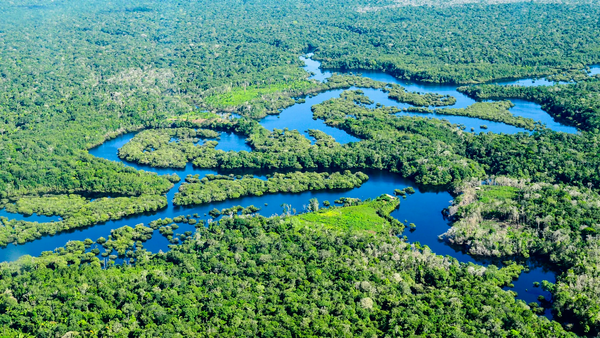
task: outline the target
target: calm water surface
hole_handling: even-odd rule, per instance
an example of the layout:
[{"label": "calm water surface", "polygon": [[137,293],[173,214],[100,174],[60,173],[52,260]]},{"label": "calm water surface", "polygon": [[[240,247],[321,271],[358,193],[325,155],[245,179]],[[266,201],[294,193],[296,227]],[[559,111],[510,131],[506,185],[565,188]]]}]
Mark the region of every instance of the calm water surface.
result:
[{"label": "calm water surface", "polygon": [[61,218],[57,216],[48,216],[33,214],[29,216],[24,215],[20,214],[10,213],[5,210],[6,209],[1,209],[0,212],[0,217],[5,217],[12,220],[12,219],[25,221],[32,222],[44,222],[59,221]]},{"label": "calm water surface", "polygon": [[[457,91],[457,86],[449,84],[438,84],[411,82],[400,80],[391,75],[381,72],[361,70],[352,72],[377,81],[397,84],[403,86],[408,92],[427,93],[434,93],[456,97],[456,103],[451,106],[440,108],[465,108],[477,102],[477,101]],[[488,132],[512,134],[519,132],[528,132],[527,130],[500,123],[481,119],[458,116],[429,114],[418,114],[402,113],[398,115],[425,116],[448,120],[452,123],[466,126],[467,132],[473,128],[475,132]],[[547,128],[557,131],[569,133],[577,133],[577,128],[563,125],[556,121],[536,103],[520,100],[510,99],[516,105],[509,111],[515,115],[529,118],[544,123]],[[374,101],[383,105],[404,108],[410,107],[410,104],[400,103],[388,98],[387,94],[379,90],[369,89],[362,89],[368,97]],[[542,79],[538,80],[523,79],[511,81],[497,82],[499,84],[531,86],[542,85],[550,85],[554,83]],[[319,63],[313,60],[305,67],[310,72],[315,73],[319,72]],[[315,79],[322,79],[325,75],[314,75]],[[481,129],[481,125],[486,125],[489,129]],[[435,110],[437,107],[429,107]],[[332,74],[328,72],[324,74]]]}]

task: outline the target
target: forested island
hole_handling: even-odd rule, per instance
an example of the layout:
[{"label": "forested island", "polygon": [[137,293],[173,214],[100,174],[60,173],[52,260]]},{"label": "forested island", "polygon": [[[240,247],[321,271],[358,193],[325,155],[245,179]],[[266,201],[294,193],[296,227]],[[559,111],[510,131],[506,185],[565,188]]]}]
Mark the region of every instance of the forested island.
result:
[{"label": "forested island", "polygon": [[[0,289],[0,337],[177,337],[200,336],[572,337],[600,335],[600,88],[595,66],[600,63],[599,4],[584,0],[529,1],[355,0],[340,2],[320,0],[120,1],[17,0],[0,3]],[[557,277],[514,288],[521,276],[530,272],[533,260]],[[426,192],[451,194],[452,201],[439,208],[425,199],[413,211],[402,206]],[[435,234],[428,223],[412,222],[420,215],[436,215],[446,227]],[[411,233],[430,233],[431,242],[411,240]],[[440,244],[456,250],[443,257],[433,249]],[[524,301],[529,291],[540,293],[537,301]]]}]

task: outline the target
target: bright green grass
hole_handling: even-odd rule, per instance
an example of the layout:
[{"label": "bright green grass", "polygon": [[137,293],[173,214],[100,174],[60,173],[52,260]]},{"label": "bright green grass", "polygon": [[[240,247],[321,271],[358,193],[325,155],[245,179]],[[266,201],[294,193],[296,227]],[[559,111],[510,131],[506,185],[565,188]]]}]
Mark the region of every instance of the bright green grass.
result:
[{"label": "bright green grass", "polygon": [[517,188],[506,186],[483,186],[482,189],[478,193],[479,200],[484,203],[487,203],[493,200],[499,200],[514,199],[518,190]]},{"label": "bright green grass", "polygon": [[308,81],[293,81],[295,82],[281,83],[277,83],[266,86],[249,86],[245,88],[241,87],[235,87],[225,93],[212,95],[206,98],[205,102],[213,107],[236,106],[260,97],[260,96],[277,92],[281,92],[293,90],[294,91],[304,91],[313,88],[315,84]]},{"label": "bright green grass", "polygon": [[389,222],[377,214],[377,210],[380,209],[388,214],[396,208],[399,203],[399,199],[394,199],[390,201],[375,201],[367,202],[361,205],[345,207],[336,207],[327,209],[323,209],[317,212],[303,214],[293,217],[298,226],[321,226],[338,230],[353,231],[387,232],[389,228]]}]

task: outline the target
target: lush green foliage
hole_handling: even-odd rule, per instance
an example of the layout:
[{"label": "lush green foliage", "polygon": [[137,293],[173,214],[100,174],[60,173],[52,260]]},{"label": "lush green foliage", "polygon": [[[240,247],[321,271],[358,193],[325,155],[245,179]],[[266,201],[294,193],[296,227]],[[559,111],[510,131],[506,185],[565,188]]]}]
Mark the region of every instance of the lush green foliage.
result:
[{"label": "lush green foliage", "polygon": [[[51,234],[165,206],[164,194],[179,177],[150,174],[90,156],[86,150],[122,133],[147,129],[121,150],[121,158],[156,166],[181,167],[191,161],[201,168],[295,170],[338,170],[370,168],[393,171],[423,184],[444,185],[497,174],[539,182],[541,190],[525,199],[523,189],[533,189],[534,183],[515,189],[483,189],[476,202],[486,218],[474,228],[473,247],[491,248],[491,254],[546,254],[559,265],[570,268],[551,289],[555,297],[554,306],[563,319],[573,316],[583,331],[598,332],[597,213],[587,200],[568,196],[573,190],[593,202],[600,183],[598,79],[584,79],[579,70],[600,60],[599,6],[592,1],[549,2],[471,3],[431,1],[432,6],[407,6],[405,1],[350,0],[346,1],[231,0],[213,1],[147,0],[115,1],[17,0],[0,2],[0,205],[17,211],[62,215],[63,221],[42,224],[2,219],[0,244],[20,243]],[[558,324],[536,317],[529,308],[498,287],[508,283],[519,268],[498,270],[457,264],[383,234],[336,232],[333,223],[354,229],[368,229],[392,220],[355,205],[345,216],[337,209],[291,219],[233,217],[208,230],[200,227],[199,237],[183,236],[185,244],[166,255],[150,256],[142,250],[133,251],[132,241],[147,239],[150,230],[139,227],[116,231],[103,244],[135,260],[137,265],[104,269],[84,243],[71,243],[56,253],[1,266],[0,324],[4,335],[24,331],[36,336],[63,336],[72,330],[88,336],[344,335],[517,336],[566,335]],[[410,93],[403,88],[353,76],[334,76],[324,84],[308,80],[297,57],[311,50],[328,67],[384,70],[400,78],[433,82],[480,83],[494,79],[556,74],[576,78],[577,84],[537,88],[475,87],[464,90],[475,97],[524,98],[541,103],[552,115],[591,133],[568,135],[545,130],[529,135],[470,135],[443,121],[393,116],[394,108],[366,109],[367,98],[354,91],[315,107],[315,116],[362,139],[344,146],[320,131],[311,131],[315,145],[296,131],[267,131],[254,120],[300,101],[303,96],[334,88],[364,87],[381,89],[397,100],[421,107],[450,105],[454,99],[443,95]],[[210,142],[196,147],[197,133],[185,128],[212,128],[199,136],[214,137],[216,131],[235,131],[247,136],[253,152],[221,152]],[[528,127],[528,122],[482,104],[453,113],[470,114]],[[509,230],[499,226],[513,209],[530,217]],[[116,196],[90,202],[74,194]],[[508,237],[495,244],[485,240],[505,231]],[[170,222],[158,228],[168,236],[176,235]],[[222,113],[234,111],[246,117],[233,121]],[[256,208],[216,212],[252,214]],[[227,186],[255,179],[221,180]]]},{"label": "lush green foliage", "polygon": [[5,246],[11,243],[23,243],[32,241],[46,235],[53,235],[62,231],[90,226],[103,222],[120,219],[126,216],[160,209],[166,207],[167,201],[166,196],[146,195],[135,197],[100,198],[90,201],[78,195],[57,195],[49,197],[26,197],[18,200],[16,204],[7,206],[7,210],[27,214],[58,215],[64,218],[60,221],[45,223],[11,220],[4,217],[0,218],[1,223],[0,230],[0,246]]},{"label": "lush green foliage", "polygon": [[544,256],[564,271],[555,285],[546,285],[555,299],[553,307],[559,317],[577,323],[579,329],[587,333],[597,334],[600,330],[600,311],[596,305],[600,303],[598,293],[600,272],[597,267],[600,262],[600,248],[598,244],[600,229],[600,195],[595,191],[586,188],[530,182],[499,177],[482,186],[477,182],[471,182],[461,187],[461,194],[449,209],[449,214],[459,219],[443,237],[451,243],[466,246],[471,254],[491,256],[521,256],[528,257],[532,255]]},{"label": "lush green foliage", "polygon": [[576,248],[584,245],[589,235],[595,235],[600,229],[596,229],[600,224],[600,196],[595,192],[586,188],[580,188],[542,183],[531,183],[500,177],[493,180],[493,184],[474,187],[469,184],[462,189],[463,195],[455,201],[459,208],[452,213],[460,219],[445,236],[453,242],[460,244],[472,243],[470,250],[473,254],[503,256],[540,254],[549,255],[551,260],[556,263],[571,265],[574,259],[571,255],[576,255]]},{"label": "lush green foliage", "polygon": [[347,189],[358,187],[369,178],[361,172],[353,173],[347,171],[343,173],[331,173],[297,172],[285,174],[274,174],[265,181],[257,178],[245,177],[241,179],[235,179],[218,177],[214,178],[206,177],[196,183],[183,184],[175,195],[173,203],[177,205],[186,205],[207,203],[246,196],[262,196],[263,194],[284,192],[295,193],[312,190]]},{"label": "lush green foliage", "polygon": [[[523,302],[515,300],[513,293],[501,290],[522,268],[514,265],[501,269],[459,264],[454,260],[433,255],[428,249],[413,248],[394,236],[316,226],[332,219],[326,215],[320,219],[313,217],[305,227],[298,217],[277,218],[247,217],[226,218],[190,238],[166,254],[150,255],[141,249],[130,254],[137,260],[135,265],[112,266],[103,271],[98,259],[86,253],[84,243],[74,242],[54,254],[47,254],[39,258],[24,257],[18,262],[0,265],[0,286],[4,291],[0,298],[0,320],[4,328],[20,330],[38,337],[61,336],[71,331],[83,333],[87,336],[304,336],[370,336],[390,333],[402,337],[417,334],[433,336],[515,336],[534,337],[550,333],[558,338],[570,336],[559,324],[537,316]],[[388,198],[377,203],[391,203]]]},{"label": "lush green foliage", "polygon": [[488,1],[460,6],[461,1],[453,2],[456,6],[448,5],[448,1],[419,1],[438,6],[403,6],[406,2],[396,2],[397,6],[371,1],[360,5],[359,13],[351,15],[352,19],[338,21],[339,15],[334,15],[325,22],[336,28],[337,42],[329,42],[328,47],[316,42],[319,48],[316,55],[323,60],[325,67],[355,69],[372,69],[383,70],[400,78],[436,82],[475,83],[504,78],[527,77],[555,74],[570,69],[582,69],[585,64],[592,64],[600,61],[600,52],[597,31],[600,8],[592,1],[557,1],[558,3],[545,4],[526,2],[486,5]]},{"label": "lush green foliage", "polygon": [[[146,130],[139,133],[128,143],[119,149],[119,157],[125,160],[153,166],[154,167],[169,167],[184,168],[189,161],[193,157],[193,153],[197,152],[196,147],[201,147],[197,144],[201,139],[210,138],[215,139],[219,137],[219,133],[212,130],[202,129],[180,128],[169,128],[165,129]],[[213,143],[207,143],[207,146],[213,145]]]},{"label": "lush green foliage", "polygon": [[596,6],[579,4],[512,4],[493,6],[473,5],[432,9],[414,6],[363,12],[364,1],[348,1],[334,6],[329,1],[315,0],[301,7],[291,0],[275,4],[267,0],[248,2],[241,5],[232,0],[216,2],[157,1],[101,4],[91,1],[81,1],[74,5],[61,1],[38,7],[24,0],[2,3],[2,46],[0,94],[0,191],[4,197],[41,192],[102,192],[138,195],[166,189],[167,184],[162,178],[128,170],[118,165],[89,157],[83,151],[116,133],[157,124],[173,116],[188,114],[210,97],[248,87],[290,86],[307,78],[296,56],[310,49],[329,66],[382,69],[401,77],[434,81],[469,81],[553,73],[560,69],[577,68],[599,60]]},{"label": "lush green foliage", "polygon": [[296,226],[317,228],[322,227],[332,229],[340,229],[344,231],[362,231],[388,233],[394,231],[401,234],[403,228],[402,224],[388,215],[401,204],[397,198],[392,198],[385,196],[381,196],[378,200],[365,202],[359,205],[342,207],[333,207],[318,210],[318,201],[315,200],[317,204],[311,207],[312,212],[299,215],[293,219],[299,224]]},{"label": "lush green foliage", "polygon": [[[201,146],[195,146],[191,140],[181,140],[169,143],[170,138],[166,134],[159,137],[159,131],[148,131],[133,140],[131,146],[121,154],[128,154],[126,158],[153,165],[164,163],[177,167],[184,167],[187,160],[193,158],[193,165],[203,168],[239,169],[244,168],[287,170],[314,169],[360,169],[369,168],[390,170],[411,178],[422,184],[443,185],[474,176],[484,176],[483,170],[476,163],[464,158],[464,152],[459,146],[467,135],[459,132],[457,128],[446,122],[419,118],[390,116],[400,110],[393,108],[368,109],[357,103],[367,98],[359,91],[347,91],[338,99],[331,100],[313,108],[315,118],[324,119],[327,124],[343,129],[361,138],[362,142],[340,145],[330,136],[320,131],[310,129],[309,133],[317,141],[313,144],[296,130],[276,130],[270,132],[253,120],[245,119],[210,121],[202,123],[203,127],[232,130],[249,137],[247,141],[253,151],[228,152],[214,149],[215,143],[210,141]],[[420,161],[424,157],[428,157],[429,161]],[[147,146],[154,150],[149,152]]]},{"label": "lush green foliage", "polygon": [[600,131],[600,79],[595,78],[593,79],[583,79],[573,84],[549,86],[536,86],[532,87],[487,85],[458,88],[463,92],[478,99],[486,100],[490,99],[519,98],[533,101],[541,105],[543,109],[560,121],[577,127],[584,130],[593,131],[597,133]]},{"label": "lush green foliage", "polygon": [[278,86],[270,86],[266,88],[228,88],[226,93],[209,98],[210,108],[230,112],[235,112],[243,116],[255,118],[261,118],[267,115],[275,115],[280,113],[281,109],[286,108],[302,101],[302,97],[334,89],[347,89],[354,87],[378,89],[388,94],[391,99],[420,107],[453,105],[457,99],[451,96],[432,93],[420,93],[408,92],[403,86],[373,80],[362,76],[333,74],[325,83],[317,82],[299,82],[303,84],[289,87],[285,84]]},{"label": "lush green foliage", "polygon": [[314,84],[308,81],[297,81],[297,82],[278,84],[272,86],[262,87],[252,86],[240,88],[241,87],[230,88],[228,92],[213,95],[206,98],[205,102],[212,107],[217,107],[238,106],[260,97],[266,94],[270,94],[280,92],[304,93],[312,87],[314,87]]},{"label": "lush green foliage", "polygon": [[408,103],[414,106],[421,107],[436,106],[434,107],[452,105],[456,103],[456,98],[451,96],[433,93],[419,93],[409,92],[403,87],[397,84],[382,82],[359,76],[346,76],[334,75],[323,85],[328,89],[336,89],[353,87],[379,89],[388,94],[389,98],[404,103]]},{"label": "lush green foliage", "polygon": [[478,102],[466,108],[458,109],[447,108],[445,109],[438,109],[434,112],[437,114],[465,116],[478,118],[491,121],[500,122],[529,130],[539,129],[543,128],[539,123],[530,118],[525,118],[513,115],[509,110],[509,109],[515,106],[509,101],[501,101],[497,102]]},{"label": "lush green foliage", "polygon": [[600,156],[600,140],[598,134],[573,135],[546,130],[531,135],[523,134],[510,135],[487,133],[482,133],[474,137],[466,139],[466,156],[486,167],[486,171],[491,174],[533,179],[538,182],[560,182],[577,186],[600,186]]},{"label": "lush green foliage", "polygon": [[[17,146],[13,155],[7,155],[4,159],[8,158],[17,159],[22,157],[27,159],[24,164],[0,165],[0,175],[7,183],[0,191],[0,197],[18,198],[20,196],[32,194],[61,193],[84,193],[88,192],[109,194],[138,196],[142,194],[157,194],[165,192],[173,186],[168,179],[155,174],[137,171],[133,168],[96,158],[89,155],[59,155],[48,159],[43,158],[45,154],[34,149],[31,153]],[[43,175],[42,179],[39,175]]]},{"label": "lush green foliage", "polygon": [[108,239],[101,245],[106,249],[106,253],[109,254],[114,250],[121,256],[127,255],[129,256],[133,256],[133,250],[135,247],[136,241],[142,242],[146,241],[152,237],[153,229],[139,224],[134,228],[127,226],[112,230]]}]

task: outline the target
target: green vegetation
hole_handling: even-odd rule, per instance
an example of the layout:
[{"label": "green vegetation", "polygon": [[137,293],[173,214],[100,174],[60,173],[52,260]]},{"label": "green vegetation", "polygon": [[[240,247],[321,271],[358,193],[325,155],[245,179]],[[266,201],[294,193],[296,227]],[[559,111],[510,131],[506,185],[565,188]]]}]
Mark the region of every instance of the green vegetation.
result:
[{"label": "green vegetation", "polygon": [[212,107],[219,108],[231,106],[238,106],[267,94],[272,94],[278,92],[292,92],[288,94],[291,97],[301,94],[314,87],[314,83],[307,81],[295,81],[297,82],[277,84],[272,86],[264,87],[251,86],[247,87],[226,88],[224,93],[214,94],[206,98],[205,102]]},{"label": "green vegetation", "polygon": [[[198,149],[199,156],[193,160],[194,165],[204,168],[310,169],[331,168],[340,169],[360,169],[365,168],[386,169],[414,179],[420,183],[441,185],[462,180],[467,177],[483,177],[483,167],[488,174],[511,175],[530,178],[540,182],[562,182],[573,185],[600,184],[597,168],[600,163],[597,136],[592,134],[578,135],[567,135],[546,130],[532,134],[500,135],[487,133],[479,135],[459,134],[456,128],[442,121],[390,115],[396,113],[397,109],[385,107],[370,109],[354,103],[361,100],[361,92],[344,92],[340,99],[333,99],[313,107],[314,117],[323,119],[328,125],[343,129],[364,141],[343,146],[336,143],[329,137],[313,131],[318,138],[317,144],[311,145],[309,141],[296,131],[279,131],[269,132],[256,123],[249,121],[237,121],[233,127],[237,131],[249,136],[248,140],[253,152],[222,152],[206,146]],[[426,157],[428,161],[420,161]]]},{"label": "green vegetation", "polygon": [[[3,197],[40,193],[117,193],[131,195],[164,191],[169,186],[163,177],[133,171],[117,164],[93,158],[85,153],[89,147],[125,131],[158,125],[176,116],[184,116],[195,110],[209,108],[204,101],[231,88],[289,87],[306,79],[306,74],[299,66],[298,55],[313,49],[326,67],[381,69],[400,77],[437,82],[472,82],[511,77],[541,75],[576,69],[600,60],[598,46],[600,37],[596,34],[598,7],[590,4],[509,4],[489,6],[482,4],[435,8],[414,6],[362,12],[365,3],[352,0],[335,6],[325,1],[315,0],[305,7],[289,1],[278,4],[277,11],[265,0],[238,5],[230,1],[191,3],[177,1],[100,5],[87,0],[70,7],[63,2],[36,7],[26,0],[1,4],[4,18],[0,27],[3,44],[0,66],[3,80],[0,84],[0,191]],[[70,24],[59,24],[66,19]]]},{"label": "green vegetation", "polygon": [[[201,168],[335,171],[373,169],[390,171],[423,184],[457,188],[491,175],[507,176],[505,185],[477,186],[457,199],[455,217],[460,218],[446,237],[477,255],[543,255],[563,271],[556,284],[543,286],[552,292],[556,317],[580,333],[599,334],[598,190],[600,186],[599,79],[583,77],[582,68],[600,62],[599,5],[592,1],[392,1],[352,0],[336,2],[322,0],[186,1],[177,0],[113,1],[17,0],[0,2],[0,206],[13,211],[62,216],[61,222],[39,223],[1,219],[0,245],[17,243],[165,207],[165,194],[180,178],[176,175],[161,176],[90,156],[87,150],[123,133],[144,130],[118,153],[122,159],[159,167],[183,167],[190,162]],[[269,219],[253,215],[257,208],[213,210],[211,216],[241,214],[205,228],[197,221],[198,234],[176,234],[178,221],[152,224],[173,243],[184,243],[166,254],[150,255],[137,244],[151,235],[145,227],[119,229],[101,242],[110,263],[103,267],[90,243],[71,242],[57,252],[0,265],[0,334],[43,337],[70,336],[451,336],[573,336],[556,323],[536,316],[537,311],[502,290],[522,268],[514,265],[501,269],[462,265],[393,236],[403,226],[375,210],[382,200],[362,204],[354,199],[339,199],[348,209],[320,209],[316,199],[308,204],[314,214]],[[330,89],[373,88],[387,92],[392,99],[414,105],[407,111],[428,112],[429,107],[453,104],[455,97],[407,92],[405,88],[354,76],[333,75],[325,84],[309,80],[298,57],[311,51],[328,68],[382,70],[399,78],[437,83],[477,84],[496,79],[553,75],[555,79],[576,79],[574,84],[544,87],[473,86],[461,89],[475,98],[522,98],[538,102],[553,116],[584,131],[576,136],[553,132],[507,113],[508,103],[480,103],[468,108],[441,112],[485,118],[534,130],[531,134],[504,135],[463,133],[457,126],[435,119],[395,116],[399,109],[364,105],[373,102],[355,90],[313,107],[314,116],[361,139],[343,146],[321,131],[311,130],[315,145],[295,130],[265,130],[255,120],[302,101],[305,96]],[[332,174],[274,174],[270,180],[214,178],[185,184],[175,200],[184,205],[264,192],[352,187],[365,181],[359,174]],[[246,137],[253,152],[224,152],[215,149],[216,141],[196,142],[232,130]],[[136,264],[114,267],[113,250]],[[90,201],[81,196],[114,196]],[[183,217],[190,224],[200,217]]]},{"label": "green vegetation", "polygon": [[[270,132],[253,120],[241,119],[203,123],[204,127],[230,130],[248,136],[247,141],[253,151],[227,152],[214,149],[215,143],[209,142],[202,146],[196,146],[190,141],[169,142],[170,138],[166,135],[158,137],[157,131],[147,131],[119,153],[127,159],[146,164],[184,167],[190,158],[196,167],[205,168],[235,169],[246,168],[277,170],[327,169],[338,170],[373,168],[390,170],[411,178],[422,184],[443,185],[472,176],[483,176],[483,170],[474,163],[458,154],[452,154],[453,144],[458,146],[466,136],[458,134],[456,127],[442,121],[417,118],[389,116],[399,111],[394,108],[369,109],[355,103],[365,98],[361,91],[346,91],[340,99],[335,99],[313,107],[314,117],[324,119],[327,124],[343,129],[363,139],[363,141],[342,146],[331,137],[320,131],[310,129],[309,134],[316,139],[315,145],[296,130],[276,130]],[[429,161],[420,161],[424,156],[429,156]],[[447,150],[439,153],[440,147]],[[148,152],[147,147],[154,150]]]},{"label": "green vegetation", "polygon": [[175,123],[183,121],[190,122],[200,123],[206,120],[210,120],[217,119],[221,118],[222,116],[216,114],[211,112],[203,111],[192,111],[192,112],[176,115],[172,115],[169,120],[175,121]]},{"label": "green vegetation", "polygon": [[[451,214],[460,219],[445,236],[459,244],[474,243],[470,250],[473,254],[502,256],[542,254],[549,255],[551,260],[558,264],[572,264],[574,257],[569,258],[570,247],[585,243],[587,235],[592,235],[596,233],[594,229],[600,220],[600,197],[592,190],[563,185],[555,185],[544,183],[531,183],[524,180],[516,180],[503,177],[493,179],[492,184],[479,186],[472,182],[460,190],[464,193],[455,201],[457,208]],[[559,234],[565,238],[561,241],[554,237]]]},{"label": "green vegetation", "polygon": [[459,88],[460,91],[480,100],[494,99],[515,98],[525,99],[540,104],[542,108],[558,120],[564,123],[575,126],[580,129],[598,133],[600,129],[600,78],[590,78],[588,79],[583,79],[573,84],[530,87],[486,85]]},{"label": "green vegetation", "polygon": [[529,130],[534,130],[544,128],[541,124],[531,119],[513,115],[509,110],[509,109],[515,106],[509,101],[501,101],[497,102],[478,102],[466,108],[458,109],[447,108],[434,110],[436,114],[451,115],[464,116],[473,117],[496,122],[500,122]]},{"label": "green vegetation", "polygon": [[[461,139],[468,136],[458,134],[456,127],[442,121],[408,117],[397,117],[389,115],[399,111],[394,108],[385,108],[371,109],[355,104],[365,99],[361,91],[346,91],[340,99],[334,99],[313,107],[314,117],[325,120],[328,125],[344,129],[364,141],[341,146],[329,136],[317,131],[308,131],[318,141],[313,145],[296,130],[276,130],[269,132],[257,123],[241,120],[236,122],[234,126],[238,132],[249,135],[248,142],[252,148],[253,152],[225,152],[202,146],[200,156],[192,160],[195,166],[203,168],[220,168],[225,169],[248,168],[271,169],[361,169],[365,168],[386,169],[414,179],[421,184],[444,185],[471,176],[483,176],[483,171],[476,164],[461,156],[453,153],[453,145],[462,143]],[[430,159],[427,161],[420,161],[424,156]],[[447,150],[440,153],[439,148]]]},{"label": "green vegetation", "polygon": [[[202,147],[201,145],[195,145],[202,139],[210,138],[214,139],[218,138],[220,134],[216,131],[205,129],[177,128],[146,130],[138,133],[132,140],[119,149],[119,157],[125,160],[155,167],[167,167],[184,168],[191,158],[198,152],[197,148]],[[204,145],[214,147],[216,143],[208,141]]]},{"label": "green vegetation", "polygon": [[337,229],[345,231],[363,231],[372,232],[389,233],[393,230],[398,234],[402,232],[403,228],[402,224],[388,215],[401,204],[397,198],[391,198],[384,196],[374,201],[369,201],[356,206],[340,207],[333,207],[299,215],[293,218],[298,222],[298,226],[316,228],[322,227],[330,229]]},{"label": "green vegetation", "polygon": [[[415,334],[446,336],[507,336],[517,331],[524,336],[539,336],[550,332],[557,337],[571,337],[559,324],[537,316],[523,301],[516,301],[513,293],[501,290],[522,270],[520,266],[512,265],[502,269],[460,264],[454,260],[433,255],[427,248],[413,248],[395,236],[367,231],[350,231],[332,226],[318,227],[319,223],[328,224],[332,218],[325,214],[306,221],[300,216],[280,218],[238,216],[224,219],[207,229],[200,228],[198,234],[165,254],[150,255],[143,249],[131,253],[137,264],[101,268],[99,259],[86,252],[83,242],[72,242],[65,248],[38,258],[24,257],[17,262],[0,264],[0,286],[4,291],[0,300],[3,312],[0,316],[5,330],[17,330],[39,337],[63,336],[69,332],[83,332],[90,336],[164,336],[168,335],[197,336],[217,335],[230,336],[279,336],[298,335],[343,336],[372,335],[393,332],[402,337]],[[357,209],[350,206],[348,216],[342,208],[338,219],[353,219]],[[383,222],[364,207],[360,214],[369,214],[376,223]],[[375,208],[378,203],[395,204],[386,198],[387,202],[366,202]]]},{"label": "green vegetation", "polygon": [[415,192],[414,188],[410,187],[406,187],[408,188],[400,189],[396,189],[394,190],[394,194],[398,196],[406,197],[407,194],[414,194]]},{"label": "green vegetation", "polygon": [[528,257],[532,255],[543,256],[563,271],[555,285],[546,283],[544,287],[552,292],[554,301],[553,306],[557,316],[567,321],[574,321],[583,332],[596,335],[600,330],[599,309],[594,305],[600,303],[597,291],[600,281],[598,234],[600,230],[600,195],[594,190],[563,185],[556,185],[497,177],[484,186],[474,181],[460,187],[461,194],[449,209],[449,215],[457,219],[452,228],[444,235],[445,239],[454,244],[466,246],[471,254],[502,257],[514,255]]},{"label": "green vegetation", "polygon": [[[424,6],[414,6],[415,1],[404,1],[385,3],[371,1],[358,5],[355,9],[359,14],[351,13],[352,19],[343,20],[329,19],[339,39],[324,47],[320,42],[314,43],[319,47],[315,55],[329,68],[382,70],[399,78],[430,82],[477,83],[506,78],[538,77],[583,69],[585,65],[599,62],[598,36],[595,32],[600,9],[595,2],[581,1],[532,2],[518,1],[507,3],[492,0],[477,2],[436,0],[432,1],[419,1]],[[341,14],[332,14],[335,19]]]},{"label": "green vegetation", "polygon": [[59,195],[47,197],[26,197],[21,199],[14,205],[7,205],[7,210],[28,215],[34,213],[51,216],[56,215],[61,216],[63,220],[55,222],[44,223],[10,220],[4,217],[0,218],[0,246],[5,246],[11,243],[17,243],[21,244],[38,239],[43,236],[56,234],[62,231],[90,226],[103,222],[120,219],[127,216],[140,213],[158,210],[167,206],[167,200],[165,196],[142,195],[138,197],[101,198],[91,201],[77,195]]},{"label": "green vegetation", "polygon": [[397,84],[382,82],[359,76],[347,76],[333,75],[324,86],[328,89],[345,89],[353,87],[379,89],[388,94],[389,98],[399,102],[406,103],[419,107],[436,106],[434,107],[452,105],[456,103],[456,98],[448,95],[444,95],[433,93],[419,93],[409,92],[403,87]]},{"label": "green vegetation", "polygon": [[187,205],[208,203],[247,196],[262,196],[263,194],[284,192],[295,193],[312,190],[349,189],[359,186],[369,178],[361,172],[353,173],[347,171],[343,173],[330,173],[297,172],[285,174],[275,174],[266,180],[248,177],[237,180],[219,177],[205,177],[197,183],[183,184],[175,195],[173,203],[177,205]]},{"label": "green vegetation", "polygon": [[294,104],[304,102],[302,97],[334,89],[346,89],[354,87],[378,89],[388,94],[391,99],[417,106],[445,106],[454,104],[457,100],[451,96],[432,93],[425,94],[409,92],[402,86],[373,80],[365,77],[359,76],[333,74],[325,83],[302,81],[297,83],[276,85],[263,88],[255,88],[251,87],[243,88],[224,88],[224,93],[209,97],[206,101],[211,109],[221,110],[229,112],[235,112],[241,115],[253,118],[262,118],[269,114],[274,115],[279,113],[281,109],[286,108]]},{"label": "green vegetation", "polygon": [[452,105],[456,103],[456,98],[439,94],[428,93],[424,94],[412,93],[408,92],[403,88],[394,84],[388,85],[389,88],[383,88],[383,91],[388,92],[390,98],[397,101],[411,104],[415,106],[447,106]]},{"label": "green vegetation", "polygon": [[599,136],[595,134],[572,135],[550,131],[546,129],[529,135],[523,134],[510,135],[487,133],[482,133],[467,140],[465,147],[467,157],[485,167],[488,174],[501,175],[506,175],[517,178],[529,178],[536,182],[559,183],[583,187],[591,186],[596,187],[600,186],[600,173],[597,169],[600,165],[600,141]]},{"label": "green vegetation", "polygon": [[132,228],[128,226],[112,230],[108,240],[101,245],[106,249],[108,253],[115,251],[121,256],[127,255],[129,256],[133,256],[133,251],[136,241],[144,242],[148,240],[152,237],[153,229],[139,224]]}]

